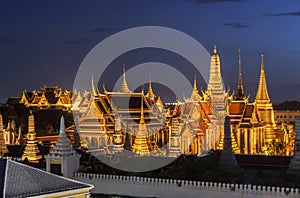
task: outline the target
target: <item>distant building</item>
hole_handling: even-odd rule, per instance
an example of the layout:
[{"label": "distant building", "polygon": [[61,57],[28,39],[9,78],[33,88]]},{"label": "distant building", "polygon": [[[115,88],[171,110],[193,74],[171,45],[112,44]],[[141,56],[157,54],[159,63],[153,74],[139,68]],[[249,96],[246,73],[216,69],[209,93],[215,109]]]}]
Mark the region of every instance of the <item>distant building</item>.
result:
[{"label": "distant building", "polygon": [[288,124],[295,124],[296,118],[298,116],[300,116],[300,110],[285,110],[283,109],[281,110],[277,109],[279,110],[274,110],[274,112],[275,120],[276,124],[283,124],[281,123]]},{"label": "distant building", "polygon": [[53,87],[47,87],[45,85],[42,89],[29,92],[25,90],[22,95],[19,101],[20,104],[23,104],[31,109],[61,109],[65,111],[70,111],[70,110],[72,106],[72,100],[71,102],[72,97],[71,92],[67,91],[63,91],[62,88],[57,87],[59,86]]}]

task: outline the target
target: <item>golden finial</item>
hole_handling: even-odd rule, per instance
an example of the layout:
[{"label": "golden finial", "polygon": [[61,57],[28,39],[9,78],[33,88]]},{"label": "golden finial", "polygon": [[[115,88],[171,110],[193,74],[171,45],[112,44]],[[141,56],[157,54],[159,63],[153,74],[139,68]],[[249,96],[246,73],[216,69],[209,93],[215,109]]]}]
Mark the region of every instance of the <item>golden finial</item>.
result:
[{"label": "golden finial", "polygon": [[214,54],[217,54],[217,48],[215,43],[214,46]]},{"label": "golden finial", "polygon": [[142,89],[141,105],[141,117],[140,124],[144,124],[145,123],[144,118],[144,113],[143,100],[144,90]]},{"label": "golden finial", "polygon": [[126,78],[125,63],[124,65],[123,63],[123,80],[120,90],[120,92],[127,93],[131,92],[130,91],[127,84],[126,79]]},{"label": "golden finial", "polygon": [[155,97],[152,87],[151,77],[150,77],[148,89],[148,93],[147,94],[150,99],[154,99]]},{"label": "golden finial", "polygon": [[197,90],[197,86],[196,77],[196,73],[195,71],[194,78],[194,88],[193,86],[194,90]]},{"label": "golden finial", "polygon": [[91,74],[91,93],[94,95],[92,96],[96,96],[96,92],[94,83],[93,72]]},{"label": "golden finial", "polygon": [[264,64],[264,54],[261,54],[261,66],[263,70]]},{"label": "golden finial", "polygon": [[239,47],[238,52],[238,85],[237,96],[236,94],[237,99],[244,99],[245,96],[244,95],[243,85],[242,82],[242,78],[241,63],[241,50]]}]

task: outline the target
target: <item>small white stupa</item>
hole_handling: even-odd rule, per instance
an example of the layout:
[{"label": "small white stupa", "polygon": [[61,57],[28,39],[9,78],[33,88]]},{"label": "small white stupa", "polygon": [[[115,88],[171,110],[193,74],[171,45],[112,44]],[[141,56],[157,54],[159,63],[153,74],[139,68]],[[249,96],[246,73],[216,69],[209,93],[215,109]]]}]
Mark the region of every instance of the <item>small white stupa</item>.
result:
[{"label": "small white stupa", "polygon": [[49,172],[56,174],[61,175],[68,178],[73,178],[75,172],[79,171],[79,167],[80,155],[76,153],[76,152],[71,145],[66,135],[65,128],[64,118],[62,115],[60,123],[60,130],[59,137],[56,144],[54,148],[49,154],[45,156],[46,162],[46,170]]}]

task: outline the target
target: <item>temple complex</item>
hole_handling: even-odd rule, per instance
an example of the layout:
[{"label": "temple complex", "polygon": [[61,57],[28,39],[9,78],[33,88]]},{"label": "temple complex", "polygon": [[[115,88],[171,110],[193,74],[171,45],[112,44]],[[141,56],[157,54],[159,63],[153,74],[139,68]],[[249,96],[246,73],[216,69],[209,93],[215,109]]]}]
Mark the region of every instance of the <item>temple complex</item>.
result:
[{"label": "temple complex", "polygon": [[249,96],[245,95],[243,86],[240,49],[238,57],[238,84],[236,93],[230,94],[224,87],[221,72],[221,62],[215,45],[210,64],[210,75],[207,90],[199,94],[195,75],[193,89],[190,97],[175,103],[164,105],[160,98],[155,95],[150,80],[147,95],[142,92],[132,92],[127,85],[125,66],[123,70],[122,84],[118,92],[109,92],[103,85],[103,94],[96,88],[92,79],[90,92],[85,91],[82,95],[76,91],[73,102],[78,113],[78,128],[81,138],[82,146],[95,153],[102,155],[122,152],[124,148],[139,154],[151,152],[151,155],[166,155],[175,157],[181,154],[194,154],[201,155],[211,149],[223,149],[225,144],[224,133],[224,120],[226,115],[230,116],[232,147],[234,153],[249,154],[259,154],[264,153],[263,148],[270,140],[275,140],[274,115],[267,90],[264,69],[264,63],[262,58],[260,80],[256,98],[254,102],[249,102]]},{"label": "temple complex", "polygon": [[[224,125],[225,117],[229,116],[231,125],[230,130],[232,149],[235,154],[267,154],[266,148],[271,141],[280,140],[274,119],[274,113],[267,89],[264,67],[264,60],[262,55],[260,76],[257,94],[254,102],[250,102],[244,91],[242,75],[241,52],[238,53],[238,70],[237,89],[235,93],[225,90],[221,73],[221,61],[215,45],[210,62],[210,71],[207,89],[199,93],[197,86],[197,80],[195,75],[190,97],[174,103],[164,103],[155,91],[150,79],[146,95],[143,91],[132,92],[127,83],[125,67],[123,67],[122,83],[118,91],[108,91],[104,85],[101,93],[92,76],[90,91],[79,91],[69,92],[57,87],[43,87],[40,91],[23,92],[21,97],[9,100],[11,104],[23,105],[25,109],[21,109],[18,113],[33,110],[38,119],[44,118],[50,120],[43,113],[51,112],[52,120],[45,126],[40,123],[45,123],[43,119],[39,124],[44,131],[38,134],[43,141],[43,134],[49,134],[56,131],[57,116],[65,115],[64,113],[70,114],[69,120],[75,119],[73,123],[69,123],[66,131],[71,138],[74,147],[86,149],[96,155],[109,155],[119,153],[128,150],[140,155],[154,155],[176,157],[182,154],[195,154],[200,156],[211,150],[219,149],[223,151],[225,143]],[[15,119],[8,119],[7,127],[3,131],[5,144],[21,144],[25,140],[26,148],[22,159],[31,156],[33,161],[39,158],[36,139],[37,130],[34,128],[33,115],[29,116],[28,138],[23,139],[21,134],[26,134],[26,129],[19,127],[23,124],[19,120],[16,126]],[[60,135],[46,138],[53,144]]]}]

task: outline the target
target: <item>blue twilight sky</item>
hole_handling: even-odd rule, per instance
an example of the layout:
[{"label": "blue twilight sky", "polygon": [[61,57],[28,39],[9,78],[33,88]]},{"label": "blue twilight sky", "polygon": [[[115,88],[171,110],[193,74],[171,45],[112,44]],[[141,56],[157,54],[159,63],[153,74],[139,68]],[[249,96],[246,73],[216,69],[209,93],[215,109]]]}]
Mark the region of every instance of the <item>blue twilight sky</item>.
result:
[{"label": "blue twilight sky", "polygon": [[[155,0],[144,1],[136,0],[112,0],[104,1],[0,1],[0,64],[1,68],[0,89],[0,101],[5,102],[8,96],[19,96],[24,89],[29,90],[38,89],[44,85],[53,86],[57,84],[66,89],[71,89],[76,72],[83,59],[95,45],[107,37],[122,30],[133,27],[153,25],[170,27],[186,33],[196,39],[212,54],[213,43],[216,43],[221,60],[221,69],[225,84],[235,89],[237,80],[237,52],[240,47],[242,51],[242,67],[245,92],[250,94],[253,99],[255,95],[258,83],[261,53],[265,53],[265,68],[268,82],[269,94],[273,102],[288,100],[300,99],[299,89],[300,85],[300,1],[296,0],[166,0],[159,1]],[[113,71],[121,75],[122,66],[118,64]],[[124,62],[130,66],[130,61],[125,58],[119,61]],[[194,74],[191,70],[191,79]]]}]

